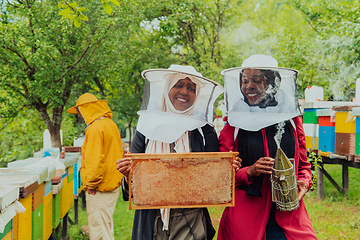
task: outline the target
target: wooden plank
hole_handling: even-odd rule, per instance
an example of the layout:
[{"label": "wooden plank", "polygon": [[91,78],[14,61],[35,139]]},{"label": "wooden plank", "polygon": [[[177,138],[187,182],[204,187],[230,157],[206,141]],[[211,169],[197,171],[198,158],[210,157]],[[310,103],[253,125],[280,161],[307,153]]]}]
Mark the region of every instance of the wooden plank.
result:
[{"label": "wooden plank", "polygon": [[132,159],[132,168],[129,177],[129,194],[131,201],[129,201],[129,209],[148,209],[171,208],[194,208],[216,206],[234,206],[235,178],[235,171],[232,167],[233,159],[239,154],[235,152],[221,153],[217,152],[209,153],[185,153],[181,154],[177,153],[143,154],[128,154]]},{"label": "wooden plank", "polygon": [[336,182],[323,167],[322,169],[319,170],[328,178],[328,179],[332,184],[340,193],[344,193],[344,191]]},{"label": "wooden plank", "polygon": [[360,162],[360,156],[359,155],[355,155],[354,158],[355,163],[356,162]]},{"label": "wooden plank", "polygon": [[[324,180],[323,173],[319,167],[315,167],[317,168],[317,173],[318,177],[317,182],[317,186],[318,198],[320,199],[324,199],[325,195],[324,197]],[[323,167],[323,165],[320,166]]]},{"label": "wooden plank", "polygon": [[64,147],[64,151],[65,153],[72,152],[81,152],[81,147],[67,146]]},{"label": "wooden plank", "polygon": [[333,106],[333,110],[336,111],[350,111],[354,108],[360,107],[357,105],[351,106],[347,105],[345,106]]}]

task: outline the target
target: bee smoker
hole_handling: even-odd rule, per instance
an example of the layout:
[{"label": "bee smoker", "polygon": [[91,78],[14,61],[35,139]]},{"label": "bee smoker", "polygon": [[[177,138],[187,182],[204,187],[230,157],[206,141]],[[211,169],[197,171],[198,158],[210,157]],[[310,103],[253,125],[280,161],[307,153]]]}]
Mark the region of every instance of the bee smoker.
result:
[{"label": "bee smoker", "polygon": [[276,154],[274,166],[272,172],[270,179],[271,179],[272,191],[272,201],[276,203],[277,208],[282,211],[291,211],[296,209],[299,205],[298,193],[297,182],[295,172],[294,160],[289,160],[281,148],[278,148]]}]

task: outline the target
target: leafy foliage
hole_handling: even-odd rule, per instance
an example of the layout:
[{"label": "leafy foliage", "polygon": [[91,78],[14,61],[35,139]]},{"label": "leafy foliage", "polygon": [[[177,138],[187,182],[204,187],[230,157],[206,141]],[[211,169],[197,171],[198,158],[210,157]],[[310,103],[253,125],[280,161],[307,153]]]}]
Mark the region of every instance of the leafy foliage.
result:
[{"label": "leafy foliage", "polygon": [[10,119],[2,118],[0,120],[0,162],[7,163],[19,159],[24,159],[33,156],[34,152],[38,151],[42,146],[42,134],[45,128],[44,124],[39,117],[37,112],[33,110],[24,108],[20,110],[16,116]]},{"label": "leafy foliage", "polygon": [[[86,1],[78,1],[84,6],[91,10],[88,15],[91,20],[81,29],[73,27],[69,22],[59,19],[57,4],[51,1],[33,2],[14,1],[5,5],[6,15],[2,15],[3,20],[0,26],[0,63],[2,67],[0,71],[0,81],[2,90],[6,93],[3,97],[7,102],[7,107],[1,110],[4,115],[8,115],[16,109],[26,106],[37,110],[50,132],[56,147],[60,147],[60,130],[63,117],[63,112],[72,91],[79,93],[83,93],[95,87],[101,87],[102,77],[98,75],[99,69],[107,69],[111,64],[108,59],[107,54],[111,55],[111,51],[119,51],[118,46],[121,40],[118,34],[119,29],[127,27],[125,26],[140,17],[139,13],[141,8],[148,6],[139,1],[134,5],[124,5],[124,7],[113,12],[111,16],[102,13],[100,3],[90,3]],[[78,6],[73,3],[73,7]]]},{"label": "leafy foliage", "polygon": [[[59,9],[64,9],[59,12],[59,15],[63,16],[62,19],[66,19],[73,20],[74,26],[78,28],[81,26],[82,21],[86,21],[86,23],[89,19],[85,14],[85,13],[88,9],[84,7],[78,6],[78,3],[74,1],[72,3],[65,0],[61,0],[58,4]],[[120,3],[116,0],[100,0],[100,2],[102,6],[108,15],[111,15],[112,11],[112,7],[110,6],[109,2],[111,2],[120,7]]]},{"label": "leafy foliage", "polygon": [[[76,117],[63,114],[64,110],[75,104],[77,97],[86,92],[92,92],[99,98],[108,100],[111,108],[114,112],[114,119],[120,128],[130,128],[136,125],[138,111],[141,105],[143,84],[142,71],[151,68],[167,68],[172,64],[192,65],[206,77],[224,84],[220,72],[224,68],[240,66],[243,60],[253,54],[263,53],[274,56],[282,67],[294,68],[300,71],[298,78],[298,90],[301,98],[305,88],[310,85],[322,86],[325,91],[325,98],[350,100],[354,95],[355,79],[359,77],[359,30],[357,1],[283,0],[258,1],[216,0],[170,0],[148,1],[141,0],[57,1],[1,1],[0,30],[0,115],[4,123],[13,118],[19,118],[19,111],[35,109],[39,113],[34,115],[42,119],[45,127],[55,134],[58,142],[60,128],[64,131],[66,138],[65,143],[71,144],[73,138],[82,128]],[[6,129],[12,129],[9,124]]]}]

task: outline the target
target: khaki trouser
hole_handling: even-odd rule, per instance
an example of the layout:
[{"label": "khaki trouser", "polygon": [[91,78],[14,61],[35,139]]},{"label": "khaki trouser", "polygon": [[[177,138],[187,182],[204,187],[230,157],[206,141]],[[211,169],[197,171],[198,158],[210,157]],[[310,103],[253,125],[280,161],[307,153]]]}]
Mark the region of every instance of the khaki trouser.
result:
[{"label": "khaki trouser", "polygon": [[119,188],[118,188],[111,192],[98,192],[94,195],[87,194],[86,197],[87,206],[88,224],[89,228],[90,240],[114,240],[114,232],[113,219],[112,219],[115,208],[119,195]]},{"label": "khaki trouser", "polygon": [[[169,225],[169,231],[163,231],[162,228],[163,224],[160,215],[160,211],[155,219],[153,240],[189,240],[194,238],[189,226],[190,225],[197,240],[206,240],[206,221],[205,217],[203,213],[203,209],[199,208],[195,208],[191,209],[171,209]],[[184,216],[185,213],[186,219]]]}]

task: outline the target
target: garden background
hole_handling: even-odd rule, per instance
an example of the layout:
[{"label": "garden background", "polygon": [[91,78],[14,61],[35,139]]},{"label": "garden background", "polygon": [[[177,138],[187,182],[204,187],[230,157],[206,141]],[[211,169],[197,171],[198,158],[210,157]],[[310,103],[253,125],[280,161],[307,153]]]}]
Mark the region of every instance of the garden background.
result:
[{"label": "garden background", "polygon": [[[101,99],[106,99],[114,113],[113,119],[121,129],[133,129],[138,121],[136,112],[140,109],[144,81],[140,72],[150,68],[167,68],[172,64],[191,65],[205,76],[223,84],[221,70],[242,65],[242,61],[251,55],[260,53],[270,55],[277,59],[280,67],[294,68],[300,71],[297,82],[299,98],[303,98],[305,88],[316,85],[323,87],[325,100],[351,101],[355,95],[355,81],[359,78],[360,48],[359,0],[247,0],[97,0],[91,1],[11,0],[0,0],[0,167],[6,166],[8,162],[30,157],[42,148],[44,129],[50,130],[53,147],[71,146],[75,137],[81,135],[85,126],[73,115],[65,113],[67,108],[74,105],[78,96],[89,91]],[[357,169],[349,169],[350,179],[349,192],[342,196],[325,180],[325,201],[317,201],[316,190],[305,197],[305,201],[319,239],[359,239],[358,209],[359,205],[359,175]],[[133,212],[127,210],[127,204],[119,200],[115,219],[117,239],[128,239],[131,228]],[[331,175],[341,183],[341,167],[335,165],[328,168]],[[218,224],[222,209],[212,207],[211,211],[215,226]],[[72,226],[73,238],[80,235]]]}]

